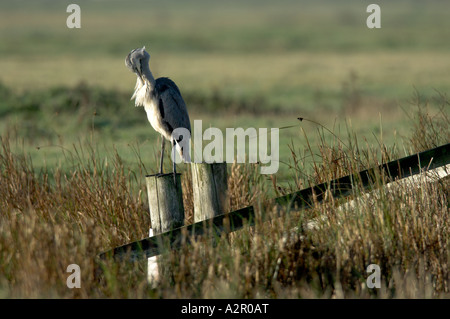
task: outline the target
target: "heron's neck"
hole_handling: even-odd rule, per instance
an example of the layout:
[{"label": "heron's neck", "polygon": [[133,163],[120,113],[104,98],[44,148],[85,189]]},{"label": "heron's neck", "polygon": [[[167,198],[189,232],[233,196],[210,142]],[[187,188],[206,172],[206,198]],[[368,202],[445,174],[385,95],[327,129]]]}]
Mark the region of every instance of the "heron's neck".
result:
[{"label": "heron's neck", "polygon": [[143,74],[142,74],[145,81],[150,87],[151,88],[153,88],[155,84],[155,80],[152,74],[148,65],[146,65],[143,69]]}]

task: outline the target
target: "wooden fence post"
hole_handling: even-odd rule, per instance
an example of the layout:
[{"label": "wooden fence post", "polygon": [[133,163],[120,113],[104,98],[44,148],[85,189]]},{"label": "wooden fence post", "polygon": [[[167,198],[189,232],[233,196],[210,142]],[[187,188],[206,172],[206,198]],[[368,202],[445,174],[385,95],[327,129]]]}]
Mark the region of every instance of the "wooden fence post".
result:
[{"label": "wooden fence post", "polygon": [[194,214],[194,222],[203,221],[228,212],[229,207],[228,203],[227,180],[227,167],[226,163],[191,163],[193,190]]},{"label": "wooden fence post", "polygon": [[146,178],[151,224],[153,230],[156,235],[170,230],[176,228],[183,226],[184,222],[184,208],[183,203],[180,173],[176,174],[176,180],[177,186],[175,187],[172,173],[164,174],[147,175]]},{"label": "wooden fence post", "polygon": [[[154,256],[147,258],[147,281],[149,284],[151,288],[156,288],[157,284],[160,279],[160,273],[159,266],[158,262],[159,256]],[[154,235],[153,230],[154,229],[150,228],[149,233],[149,237],[151,237]]]},{"label": "wooden fence post", "polygon": [[[146,179],[149,205],[151,225],[149,236],[155,235],[166,232],[184,225],[184,209],[181,182],[181,174],[176,174],[176,187],[174,183],[173,173],[148,175],[147,174]],[[165,278],[167,280],[171,280],[172,276],[172,268],[168,263],[164,261],[164,256],[155,256],[147,259],[147,281],[151,288],[155,288],[161,278]],[[164,264],[162,268],[160,262]]]}]

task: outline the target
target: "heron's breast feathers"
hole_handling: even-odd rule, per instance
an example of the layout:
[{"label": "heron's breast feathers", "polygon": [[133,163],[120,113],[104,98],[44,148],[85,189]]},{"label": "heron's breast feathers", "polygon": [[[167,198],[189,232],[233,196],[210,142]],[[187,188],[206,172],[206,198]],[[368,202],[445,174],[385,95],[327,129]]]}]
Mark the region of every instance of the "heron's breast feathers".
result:
[{"label": "heron's breast feathers", "polygon": [[141,106],[146,106],[144,105],[151,103],[150,98],[149,89],[147,85],[146,85],[138,78],[136,83],[135,90],[130,100],[135,99],[135,105],[136,107]]}]

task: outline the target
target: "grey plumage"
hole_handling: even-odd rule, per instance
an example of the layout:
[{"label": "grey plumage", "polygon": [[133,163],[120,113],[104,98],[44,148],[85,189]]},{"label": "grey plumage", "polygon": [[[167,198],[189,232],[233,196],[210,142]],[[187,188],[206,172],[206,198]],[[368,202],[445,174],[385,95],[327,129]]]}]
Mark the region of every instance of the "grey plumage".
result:
[{"label": "grey plumage", "polygon": [[[191,132],[190,121],[186,106],[179,89],[173,81],[165,77],[159,78],[155,80],[150,70],[149,65],[150,56],[144,47],[132,50],[125,59],[125,64],[131,71],[137,75],[137,80],[134,93],[131,99],[135,99],[135,105],[144,107],[149,121],[152,126],[162,137],[160,169],[160,173],[163,174],[163,165],[164,139],[171,141],[186,162],[190,159],[186,155],[189,153],[182,149],[178,143],[183,139],[178,136],[173,136],[173,131],[178,128],[184,128]],[[174,179],[176,172],[175,161],[173,167]]]},{"label": "grey plumage", "polygon": [[167,129],[171,132],[176,128],[183,127],[187,129],[191,132],[189,118],[184,101],[178,87],[176,85],[173,81],[168,78],[158,78],[155,82],[155,86],[150,93],[151,98],[158,101],[158,106],[163,122],[167,125]]}]

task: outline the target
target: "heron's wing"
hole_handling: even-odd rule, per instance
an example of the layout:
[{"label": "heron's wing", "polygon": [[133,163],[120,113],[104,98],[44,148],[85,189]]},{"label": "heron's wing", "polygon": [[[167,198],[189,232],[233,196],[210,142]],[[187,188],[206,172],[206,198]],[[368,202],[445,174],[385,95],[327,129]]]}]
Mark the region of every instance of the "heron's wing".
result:
[{"label": "heron's wing", "polygon": [[191,132],[190,120],[185,103],[179,90],[175,83],[171,80],[167,78],[158,78],[155,83],[154,94],[158,104],[162,119],[172,130],[179,128],[186,128]]}]

